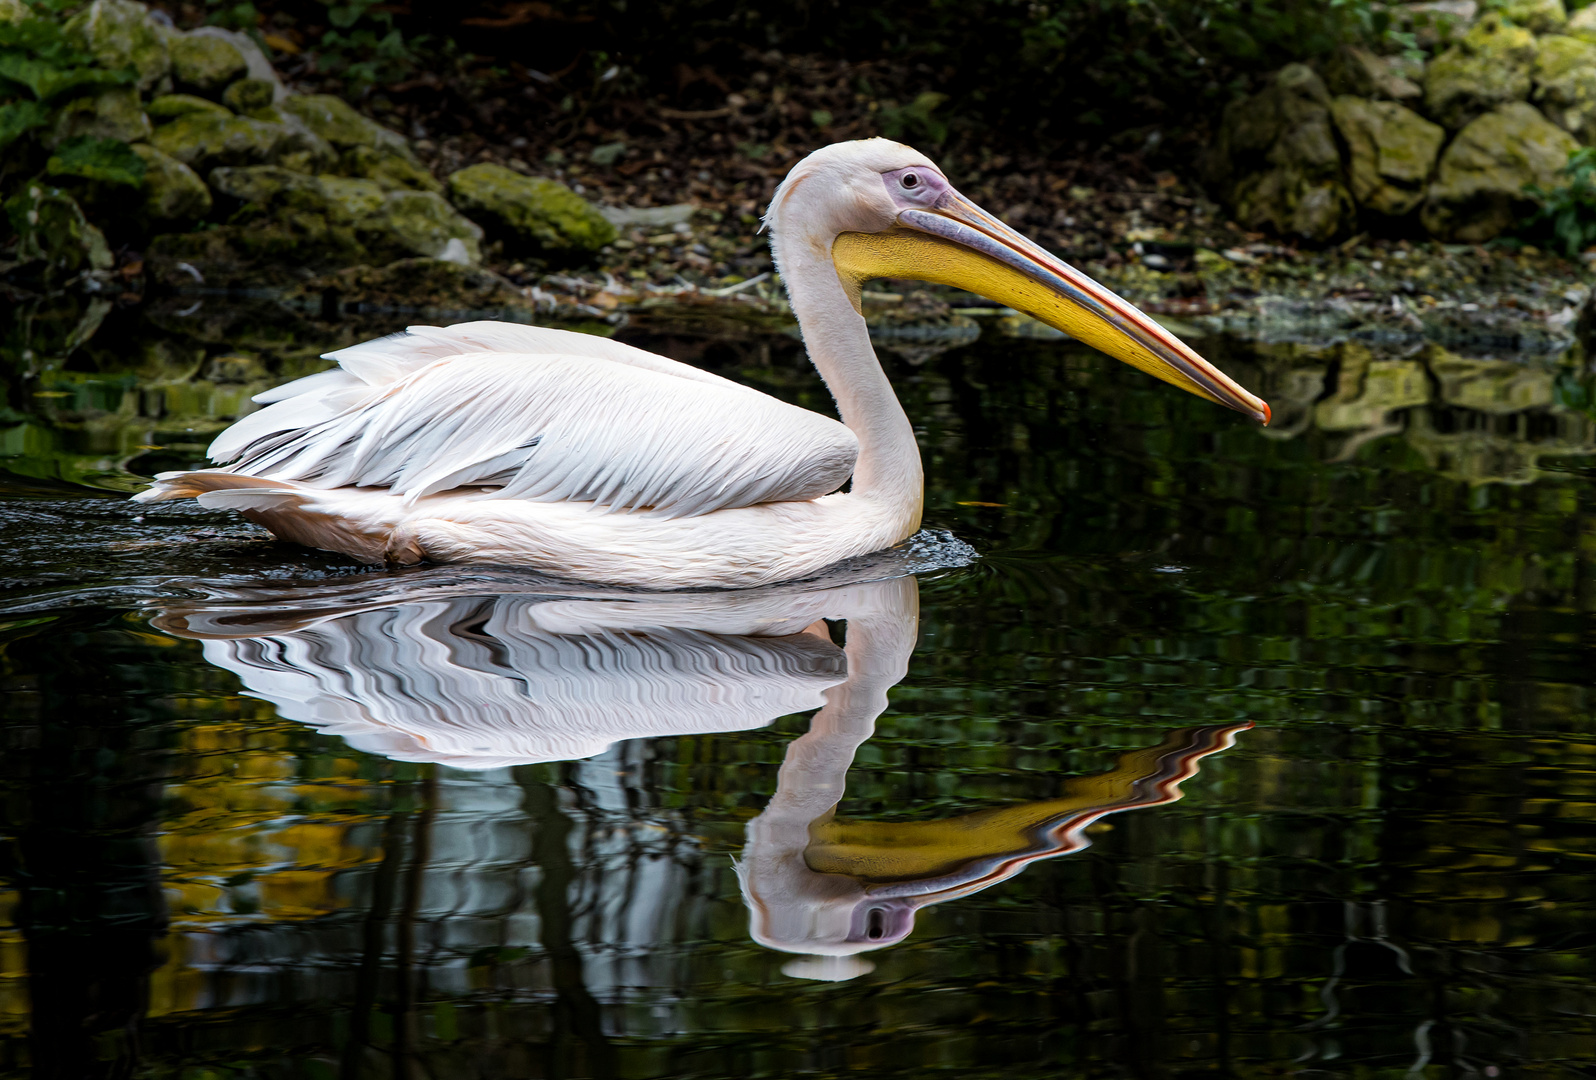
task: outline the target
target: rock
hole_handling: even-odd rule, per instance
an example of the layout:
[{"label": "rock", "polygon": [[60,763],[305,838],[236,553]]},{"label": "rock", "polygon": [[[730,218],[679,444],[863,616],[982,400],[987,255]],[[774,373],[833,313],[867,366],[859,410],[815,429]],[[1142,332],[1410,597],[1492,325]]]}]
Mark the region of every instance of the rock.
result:
[{"label": "rock", "polygon": [[1423,200],[1429,179],[1446,136],[1444,130],[1396,102],[1374,101],[1345,95],[1334,98],[1331,108],[1334,121],[1349,149],[1349,180],[1353,197],[1362,208],[1394,218],[1408,213]]},{"label": "rock", "polygon": [[1407,102],[1423,97],[1423,88],[1402,73],[1393,61],[1357,47],[1343,46],[1335,51],[1326,63],[1324,77],[1328,90],[1333,94],[1363,98],[1388,99]]},{"label": "rock", "polygon": [[1440,401],[1449,405],[1495,415],[1508,415],[1551,406],[1554,401],[1554,369],[1526,367],[1523,363],[1491,359],[1476,359],[1461,357],[1433,345],[1425,351],[1427,364],[1438,385]]},{"label": "rock", "polygon": [[52,148],[68,138],[83,135],[132,142],[148,139],[153,131],[150,122],[141,106],[138,92],[132,86],[107,89],[93,96],[75,99],[63,106],[57,116],[55,125],[46,141]]},{"label": "rock", "polygon": [[203,219],[212,209],[212,197],[207,187],[189,167],[149,145],[135,144],[131,148],[146,164],[144,214],[151,221],[165,224]]},{"label": "rock", "polygon": [[1477,0],[1430,0],[1420,3],[1406,3],[1391,13],[1398,16],[1396,24],[1399,28],[1411,30],[1414,34],[1415,44],[1422,48],[1430,48],[1450,42],[1465,32],[1478,15],[1479,7]]},{"label": "rock", "polygon": [[1485,16],[1455,45],[1429,63],[1424,80],[1426,110],[1449,130],[1458,130],[1479,115],[1508,102],[1526,100],[1532,85],[1531,71],[1537,51],[1536,39],[1529,30],[1505,23],[1496,12]]},{"label": "rock", "polygon": [[1578,10],[1570,19],[1565,29],[1566,34],[1583,40],[1596,42],[1596,6],[1587,6]]},{"label": "rock", "polygon": [[144,108],[146,114],[156,125],[194,112],[207,112],[225,116],[229,115],[229,110],[214,102],[193,95],[183,94],[169,94],[156,97],[146,104]]},{"label": "rock", "polygon": [[148,9],[144,5],[126,0],[96,0],[66,22],[63,29],[68,38],[92,54],[100,65],[109,68],[132,67],[137,73],[137,85],[140,90],[149,90],[167,74],[171,66],[167,42],[160,29],[149,17]]},{"label": "rock", "polygon": [[204,26],[191,31],[189,36],[214,38],[232,44],[245,60],[245,77],[271,83],[274,89],[273,102],[280,102],[290,94],[283,85],[274,67],[259,45],[247,34],[214,26]]},{"label": "rock", "polygon": [[[393,236],[414,253],[468,265],[477,265],[481,260],[482,229],[457,211],[438,193],[406,190],[387,192],[383,214]],[[366,183],[372,181],[348,181]]]},{"label": "rock", "polygon": [[1568,23],[1568,16],[1562,0],[1506,0],[1495,5],[1496,12],[1514,24],[1540,34],[1558,33]]},{"label": "rock", "polygon": [[0,0],[0,24],[13,24],[24,20],[32,16],[32,10],[21,0]]},{"label": "rock", "polygon": [[184,261],[198,268],[209,284],[267,284],[304,278],[357,265],[382,265],[402,258],[448,256],[467,263],[480,260],[480,230],[434,193],[406,191],[386,192],[376,182],[360,178],[316,177],[275,166],[217,167],[208,177],[220,209],[228,215],[228,225],[199,232],[159,237],[149,248],[155,272],[166,280],[181,281],[176,264]]},{"label": "rock", "polygon": [[227,87],[222,96],[222,103],[236,113],[245,114],[271,106],[275,99],[275,84],[267,80],[251,78],[242,78]]},{"label": "rock", "polygon": [[247,75],[247,66],[243,54],[231,41],[214,36],[190,33],[172,36],[169,47],[174,78],[180,86],[191,88],[201,94],[217,95],[232,82]]},{"label": "rock", "polygon": [[527,177],[499,165],[479,164],[457,171],[447,179],[452,200],[468,214],[480,215],[509,250],[529,252],[559,259],[588,257],[616,238],[616,228],[593,206],[565,186],[550,179]]},{"label": "rock", "polygon": [[1329,96],[1320,78],[1306,65],[1291,64],[1277,72],[1270,86],[1254,97],[1233,102],[1226,108],[1215,143],[1203,162],[1205,179],[1232,208],[1239,223],[1250,229],[1265,229],[1322,243],[1343,232],[1355,221],[1355,204],[1342,179],[1341,163],[1332,128]]},{"label": "rock", "polygon": [[1534,100],[1550,120],[1588,144],[1596,137],[1596,44],[1571,37],[1555,35],[1542,39],[1533,71],[1535,85]]},{"label": "rock", "polygon": [[339,160],[338,171],[344,175],[374,180],[386,190],[411,190],[430,191],[441,195],[444,189],[442,184],[425,169],[411,158],[386,148],[356,146],[345,151]]},{"label": "rock", "polygon": [[1442,155],[1434,183],[1430,187],[1421,217],[1425,228],[1438,237],[1459,242],[1483,242],[1509,229],[1534,206],[1524,192],[1525,185],[1553,186],[1572,151],[1578,148],[1578,142],[1525,102],[1510,103],[1473,121],[1458,134]]},{"label": "rock", "polygon": [[698,208],[691,204],[674,204],[669,206],[636,208],[632,207],[597,207],[599,213],[618,229],[638,228],[645,229],[665,229],[689,222]]},{"label": "rock", "polygon": [[13,257],[18,263],[29,264],[33,275],[46,284],[58,283],[87,270],[109,270],[114,261],[103,233],[88,221],[79,205],[61,189],[33,181],[5,202],[4,210],[17,240]]},{"label": "rock", "polygon": [[402,136],[363,116],[341,99],[330,95],[291,96],[280,103],[281,107],[299,117],[310,130],[340,150],[358,147],[385,149],[407,158],[413,158],[413,154]]},{"label": "rock", "polygon": [[[331,169],[338,161],[338,151],[313,131],[296,115],[275,104],[254,110],[248,114],[250,119],[269,124],[284,132],[273,159],[274,163],[302,172],[317,174]],[[241,80],[241,83],[257,83],[257,80]]]},{"label": "rock", "polygon": [[157,149],[194,168],[203,170],[218,166],[256,164],[273,162],[290,135],[284,128],[249,118],[208,112],[190,112],[157,128],[150,141]]}]

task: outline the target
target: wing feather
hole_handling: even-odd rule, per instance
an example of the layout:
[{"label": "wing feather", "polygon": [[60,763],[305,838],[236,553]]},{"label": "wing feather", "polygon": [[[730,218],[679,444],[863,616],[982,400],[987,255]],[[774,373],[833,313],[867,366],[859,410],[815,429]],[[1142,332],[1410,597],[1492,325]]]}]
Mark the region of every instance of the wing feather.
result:
[{"label": "wing feather", "polygon": [[440,491],[479,485],[485,498],[594,502],[617,511],[649,509],[674,518],[767,502],[812,499],[836,489],[850,476],[859,448],[845,426],[724,379],[607,339],[505,323],[477,323],[447,328],[422,327],[328,355],[342,366],[260,395],[268,407],[241,420],[215,440],[210,455],[236,473],[327,486],[385,487],[412,500]]}]

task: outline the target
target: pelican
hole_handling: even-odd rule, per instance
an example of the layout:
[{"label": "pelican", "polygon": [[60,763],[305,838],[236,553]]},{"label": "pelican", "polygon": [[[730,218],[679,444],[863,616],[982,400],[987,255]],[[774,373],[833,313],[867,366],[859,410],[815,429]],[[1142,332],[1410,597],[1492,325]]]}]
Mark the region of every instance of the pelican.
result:
[{"label": "pelican", "polygon": [[836,401],[840,423],[680,363],[596,336],[496,322],[422,327],[328,354],[339,366],[256,396],[265,407],[227,428],[208,449],[218,468],[160,474],[138,501],[197,497],[205,506],[234,509],[279,537],[381,566],[433,561],[521,566],[594,583],[658,588],[745,587],[803,578],[837,562],[898,544],[919,529],[924,479],[914,432],[872,349],[861,307],[861,284],[877,277],[917,279],[967,289],[1024,312],[1160,379],[1268,424],[1269,408],[1140,311],[964,198],[925,155],[891,140],[872,139],[825,146],[800,161],[776,189],[766,217],[774,256],[810,357]]}]

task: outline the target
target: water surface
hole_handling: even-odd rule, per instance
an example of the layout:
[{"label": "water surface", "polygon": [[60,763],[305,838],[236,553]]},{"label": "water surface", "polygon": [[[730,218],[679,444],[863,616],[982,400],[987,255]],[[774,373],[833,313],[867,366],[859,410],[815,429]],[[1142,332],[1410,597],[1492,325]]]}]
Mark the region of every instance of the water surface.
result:
[{"label": "water surface", "polygon": [[[740,594],[620,595],[514,572],[433,568],[391,573],[284,546],[222,513],[126,504],[135,476],[190,463],[253,391],[313,367],[315,353],[402,325],[322,324],[216,305],[141,313],[78,305],[20,309],[5,333],[0,641],[0,1076],[185,1077],[1309,1076],[1583,1076],[1596,1056],[1596,720],[1592,720],[1596,534],[1590,381],[1573,358],[1373,350],[1355,341],[1262,345],[1207,338],[1198,347],[1276,405],[1270,431],[1070,344],[985,334],[973,345],[884,356],[921,438],[928,476],[927,534],[914,546],[805,584]],[[820,410],[829,402],[791,338],[677,333],[667,326],[623,336]]]}]

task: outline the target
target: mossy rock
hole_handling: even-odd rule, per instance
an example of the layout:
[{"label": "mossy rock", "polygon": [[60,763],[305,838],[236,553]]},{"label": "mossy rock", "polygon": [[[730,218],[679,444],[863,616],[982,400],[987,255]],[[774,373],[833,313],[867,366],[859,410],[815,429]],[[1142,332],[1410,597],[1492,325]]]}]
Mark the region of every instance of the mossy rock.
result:
[{"label": "mossy rock", "polygon": [[468,263],[480,259],[480,230],[436,194],[410,191],[386,192],[376,182],[360,178],[316,177],[275,166],[219,167],[210,173],[210,186],[228,223],[222,227],[188,235],[159,237],[150,247],[157,275],[181,284],[175,265],[179,260],[197,266],[210,284],[268,284],[289,282],[358,265],[381,265],[404,257],[450,255]]},{"label": "mossy rock", "polygon": [[168,94],[155,97],[144,106],[146,115],[156,124],[161,124],[192,113],[210,113],[225,116],[230,112],[223,106],[207,99],[187,94]]},{"label": "mossy rock", "polygon": [[217,166],[265,163],[274,161],[290,136],[285,128],[249,118],[210,112],[190,112],[157,128],[149,141],[158,149],[195,169],[206,169]]},{"label": "mossy rock", "polygon": [[1354,46],[1343,46],[1332,53],[1324,65],[1324,81],[1330,92],[1336,95],[1410,102],[1423,97],[1423,90],[1418,84],[1405,76],[1394,60]]},{"label": "mossy rock", "polygon": [[92,55],[101,66],[112,69],[133,68],[137,74],[138,89],[148,91],[167,75],[171,67],[168,45],[160,27],[150,19],[148,10],[144,5],[126,0],[95,0],[66,23],[63,29],[68,37]]},{"label": "mossy rock", "polygon": [[174,79],[180,86],[190,88],[201,94],[218,95],[230,84],[246,75],[248,66],[242,52],[230,42],[219,37],[189,33],[172,36],[169,46]]},{"label": "mossy rock", "polygon": [[97,94],[72,100],[61,108],[46,142],[51,148],[66,140],[78,136],[114,139],[131,143],[149,138],[152,132],[150,120],[142,108],[138,93],[133,87],[119,87],[104,90]]},{"label": "mossy rock", "polygon": [[390,149],[364,146],[357,146],[344,151],[339,160],[337,168],[342,175],[368,179],[376,182],[386,190],[411,190],[428,191],[441,195],[444,190],[443,185],[425,169],[411,158],[394,152]]},{"label": "mossy rock", "polygon": [[1539,34],[1550,34],[1562,32],[1569,20],[1563,0],[1503,0],[1495,5],[1496,13],[1516,25]]},{"label": "mossy rock", "polygon": [[1535,35],[1525,28],[1509,24],[1493,12],[1474,25],[1461,41],[1433,60],[1426,69],[1424,81],[1426,111],[1449,130],[1459,130],[1476,117],[1508,102],[1526,100],[1532,87],[1532,69],[1538,49]]},{"label": "mossy rock", "polygon": [[270,107],[273,103],[277,85],[267,79],[241,78],[226,87],[222,95],[222,103],[236,113],[248,114],[256,110]]},{"label": "mossy rock", "polygon": [[1528,185],[1552,186],[1578,142],[1526,102],[1511,103],[1473,121],[1458,134],[1442,154],[1434,183],[1429,190],[1421,218],[1426,229],[1442,239],[1460,242],[1484,242],[1508,230],[1535,207],[1523,189]]},{"label": "mossy rock", "polygon": [[1568,36],[1554,35],[1542,39],[1533,70],[1535,86],[1533,99],[1550,120],[1588,144],[1596,139],[1596,44]]},{"label": "mossy rock", "polygon": [[1596,42],[1596,4],[1580,8],[1570,19],[1564,31],[1568,35],[1587,41]]},{"label": "mossy rock", "polygon": [[209,190],[196,173],[186,165],[150,145],[136,144],[131,148],[146,164],[144,214],[149,222],[159,225],[198,220],[210,213],[213,201]]},{"label": "mossy rock", "polygon": [[588,258],[616,238],[616,230],[595,207],[562,184],[550,179],[527,177],[501,166],[481,163],[456,172],[447,179],[452,201],[467,213],[481,218],[510,251],[530,253],[561,260]]},{"label": "mossy rock", "polygon": [[354,147],[369,147],[389,150],[407,158],[414,157],[404,137],[361,115],[342,99],[329,95],[306,95],[286,98],[279,105],[299,118],[310,130],[341,151]]},{"label": "mossy rock", "polygon": [[1356,219],[1355,204],[1343,181],[1341,163],[1333,129],[1328,92],[1317,74],[1303,64],[1294,64],[1280,70],[1261,93],[1227,106],[1216,141],[1204,160],[1204,174],[1244,227],[1325,242],[1346,231]]},{"label": "mossy rock", "polygon": [[49,285],[61,283],[85,271],[110,269],[114,262],[103,233],[89,222],[77,202],[64,189],[33,181],[4,202],[4,210],[12,232],[17,238],[13,259],[24,266],[24,275]]},{"label": "mossy rock", "polygon": [[318,174],[334,168],[338,161],[337,150],[308,127],[298,116],[276,105],[270,105],[250,112],[249,118],[272,125],[285,132],[273,159],[274,163],[301,172]]},{"label": "mossy rock", "polygon": [[1421,202],[1445,138],[1445,130],[1395,102],[1369,100],[1345,95],[1334,98],[1331,107],[1336,126],[1349,150],[1349,187],[1356,202],[1364,209],[1384,216],[1398,217],[1409,213]]},{"label": "mossy rock", "polygon": [[33,16],[32,9],[20,0],[0,0],[0,25],[17,23]]}]

